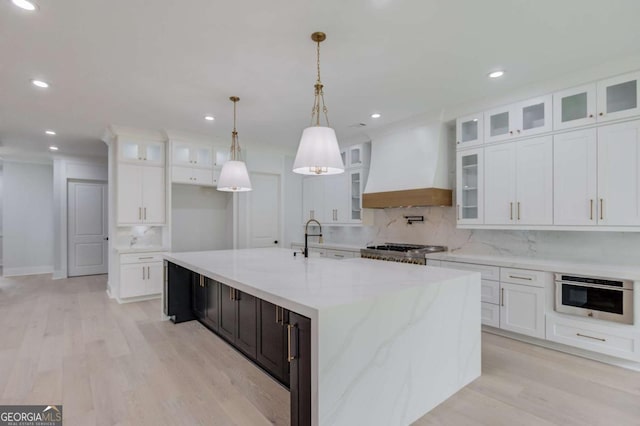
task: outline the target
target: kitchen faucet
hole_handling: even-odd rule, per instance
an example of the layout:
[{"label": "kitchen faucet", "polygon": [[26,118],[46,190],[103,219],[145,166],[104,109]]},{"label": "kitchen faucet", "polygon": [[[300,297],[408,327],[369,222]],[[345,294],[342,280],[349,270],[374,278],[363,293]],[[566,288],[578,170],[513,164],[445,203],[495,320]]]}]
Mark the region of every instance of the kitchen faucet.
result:
[{"label": "kitchen faucet", "polygon": [[[308,259],[308,237],[311,236],[318,236],[319,238],[319,243],[321,244],[323,243],[322,232],[322,228],[320,222],[314,219],[311,219],[306,222],[305,227],[305,236],[304,257]],[[319,228],[319,234],[308,234],[308,230],[309,224],[312,222],[318,223],[317,224]]]}]

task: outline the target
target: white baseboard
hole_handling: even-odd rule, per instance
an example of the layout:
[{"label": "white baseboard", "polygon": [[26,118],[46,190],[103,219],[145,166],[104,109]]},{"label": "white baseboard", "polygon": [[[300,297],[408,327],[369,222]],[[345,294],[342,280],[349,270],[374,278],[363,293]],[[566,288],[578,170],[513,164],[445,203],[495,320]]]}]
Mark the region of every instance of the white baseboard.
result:
[{"label": "white baseboard", "polygon": [[14,276],[36,275],[39,274],[49,274],[53,272],[53,265],[47,265],[43,266],[22,267],[12,268],[3,268],[3,276],[7,277]]},{"label": "white baseboard", "polygon": [[119,304],[123,304],[135,302],[145,301],[150,300],[159,299],[161,298],[161,294],[158,294],[154,295],[145,296],[126,298],[127,299],[116,298],[116,299]]},{"label": "white baseboard", "polygon": [[52,275],[52,279],[56,280],[68,278],[64,271],[58,270],[54,270]]}]

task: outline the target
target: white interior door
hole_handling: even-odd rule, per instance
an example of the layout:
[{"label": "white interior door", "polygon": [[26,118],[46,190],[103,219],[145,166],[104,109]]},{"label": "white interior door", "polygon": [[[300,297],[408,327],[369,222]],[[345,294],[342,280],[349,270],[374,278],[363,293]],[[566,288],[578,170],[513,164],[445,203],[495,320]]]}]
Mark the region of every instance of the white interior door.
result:
[{"label": "white interior door", "polygon": [[107,187],[106,183],[90,182],[68,182],[68,276],[75,276],[101,274],[107,274],[107,258],[108,254],[107,233]]},{"label": "white interior door", "polygon": [[280,206],[281,202],[280,189],[280,176],[275,174],[257,173],[251,173],[251,179],[253,190],[247,194],[248,196],[248,211],[249,245],[252,248],[267,247],[273,247],[280,246]]}]

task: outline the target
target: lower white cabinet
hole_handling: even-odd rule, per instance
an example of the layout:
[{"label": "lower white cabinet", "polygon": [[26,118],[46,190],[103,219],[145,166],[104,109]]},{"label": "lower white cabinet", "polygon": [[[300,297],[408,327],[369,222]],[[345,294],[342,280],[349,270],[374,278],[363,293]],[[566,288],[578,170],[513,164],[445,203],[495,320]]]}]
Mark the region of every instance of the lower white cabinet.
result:
[{"label": "lower white cabinet", "polygon": [[459,262],[441,261],[439,266],[452,269],[480,272],[482,277],[481,284],[481,318],[482,324],[540,338],[545,338],[545,296],[545,289],[546,281],[551,278],[545,272],[467,263]]},{"label": "lower white cabinet", "polygon": [[162,258],[159,253],[143,253],[139,254],[128,254],[120,256],[120,272],[119,295],[119,299],[156,295],[162,293],[163,279],[163,267]]},{"label": "lower white cabinet", "polygon": [[528,286],[529,285],[514,284],[501,282],[500,328],[518,333],[540,338],[545,338],[544,296],[545,292],[544,288]]},{"label": "lower white cabinet", "polygon": [[633,326],[609,326],[571,319],[554,315],[548,315],[546,321],[546,335],[548,340],[625,359],[640,361],[640,331],[632,330]]},{"label": "lower white cabinet", "polygon": [[178,183],[191,184],[205,186],[214,186],[214,173],[213,169],[207,169],[187,167],[177,166],[173,166],[172,171],[172,183]]}]

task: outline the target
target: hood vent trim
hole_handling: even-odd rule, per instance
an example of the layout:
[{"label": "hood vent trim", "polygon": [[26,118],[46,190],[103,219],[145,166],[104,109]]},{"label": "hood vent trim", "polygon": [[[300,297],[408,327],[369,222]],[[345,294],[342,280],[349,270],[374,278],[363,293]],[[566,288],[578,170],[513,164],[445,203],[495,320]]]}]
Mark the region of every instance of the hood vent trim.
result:
[{"label": "hood vent trim", "polygon": [[408,207],[439,206],[452,206],[452,190],[436,188],[422,188],[415,189],[392,191],[372,193],[363,193],[362,208],[371,208],[376,209],[385,208]]}]

